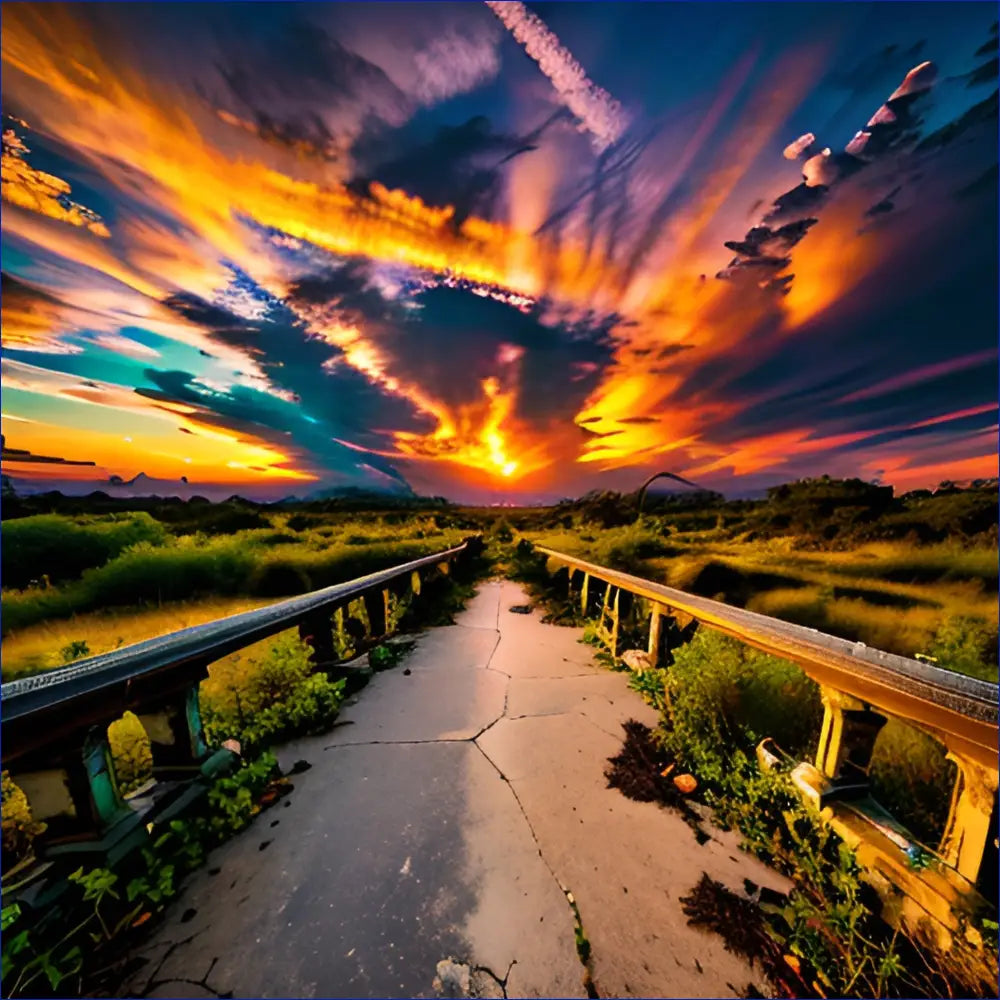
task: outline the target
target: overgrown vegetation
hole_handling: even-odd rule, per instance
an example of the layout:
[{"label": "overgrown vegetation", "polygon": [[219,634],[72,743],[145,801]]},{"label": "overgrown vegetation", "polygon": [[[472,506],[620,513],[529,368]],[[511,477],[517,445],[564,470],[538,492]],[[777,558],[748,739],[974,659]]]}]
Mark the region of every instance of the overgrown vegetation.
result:
[{"label": "overgrown vegetation", "polygon": [[344,680],[333,681],[324,673],[315,671],[310,659],[311,649],[295,633],[285,633],[266,645],[263,655],[253,650],[231,656],[210,667],[210,677],[201,686],[202,714],[207,742],[217,745],[228,739],[236,739],[247,753],[253,754],[286,739],[327,729],[335,719],[344,697]]},{"label": "overgrown vegetation", "polygon": [[44,909],[33,909],[19,902],[5,903],[2,912],[2,979],[4,996],[113,995],[105,992],[130,941],[148,929],[148,922],[159,915],[177,892],[184,876],[202,863],[208,851],[247,826],[257,814],[291,788],[286,779],[276,778],[276,760],[266,753],[253,762],[243,764],[231,775],[215,780],[207,790],[199,809],[184,819],[172,820],[166,829],[154,829],[148,848],[135,853],[119,869],[81,868],[70,874],[62,896]]},{"label": "overgrown vegetation", "polygon": [[[958,939],[949,955],[939,953],[930,941],[915,940],[880,919],[881,905],[851,850],[803,804],[786,771],[761,772],[754,749],[762,737],[772,735],[796,757],[809,757],[815,748],[820,712],[816,688],[792,665],[752,650],[718,633],[700,629],[691,642],[673,651],[673,664],[644,682],[648,700],[662,707],[663,726],[657,733],[638,734],[626,727],[625,748],[643,743],[660,747],[644,779],[659,801],[676,806],[677,792],[655,776],[677,768],[697,775],[699,795],[710,806],[716,823],[740,831],[745,848],[792,879],[795,887],[786,899],[750,903],[714,884],[699,884],[684,903],[693,921],[733,936],[733,921],[741,921],[739,934],[760,945],[754,957],[784,995],[804,997],[849,996],[988,996],[996,989],[996,953]],[[889,731],[874,769],[876,790],[893,789],[895,813],[912,827],[923,824],[927,833],[948,801],[947,775],[933,770],[942,754],[930,740],[902,727]],[[631,761],[631,787],[642,785],[642,767]],[[748,912],[759,926],[755,932],[747,928]]]}]

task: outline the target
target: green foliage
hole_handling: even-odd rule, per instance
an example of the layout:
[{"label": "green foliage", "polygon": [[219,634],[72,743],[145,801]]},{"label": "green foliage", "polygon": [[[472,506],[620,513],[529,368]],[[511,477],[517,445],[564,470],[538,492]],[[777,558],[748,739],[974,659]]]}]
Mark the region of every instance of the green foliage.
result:
[{"label": "green foliage", "polygon": [[[798,995],[841,996],[942,996],[957,983],[977,996],[996,973],[995,954],[972,952],[960,963],[930,953],[925,946],[889,929],[880,917],[881,905],[852,852],[801,800],[785,771],[761,772],[755,758],[754,745],[769,734],[799,757],[814,747],[820,711],[814,688],[789,664],[750,650],[717,633],[699,630],[690,643],[674,652],[674,664],[666,673],[663,744],[679,763],[697,775],[700,790],[722,826],[739,830],[745,848],[792,879],[796,888],[779,904],[762,903],[767,931],[792,970],[801,981]],[[908,746],[913,767],[923,756],[912,742]],[[913,786],[918,776],[903,775],[900,786]],[[901,749],[889,744],[893,758]]]},{"label": "green foliage", "polygon": [[691,642],[674,651],[674,662],[669,672],[670,749],[699,773],[717,782],[728,767],[732,747],[750,753],[759,741],[769,735],[793,755],[805,755],[814,748],[821,719],[821,706],[816,685],[792,664],[757,651],[715,631],[699,628]]},{"label": "green foliage", "polygon": [[213,670],[211,683],[203,686],[201,704],[206,736],[210,742],[220,743],[224,740],[234,738],[250,753],[292,736],[324,730],[335,719],[344,696],[344,681],[332,681],[321,673],[314,673],[310,658],[311,649],[294,633],[285,633],[276,640],[267,655],[248,669],[239,670],[233,665]]},{"label": "green foliage", "polygon": [[30,853],[34,839],[46,830],[46,825],[33,819],[27,798],[24,793],[14,782],[7,771],[0,773],[0,795],[2,799],[0,810],[2,817],[2,866],[5,871]]},{"label": "green foliage", "polygon": [[2,597],[2,626],[4,635],[53,618],[63,618],[89,609],[163,603],[213,595],[286,596],[333,585],[419,558],[459,541],[457,533],[445,534],[420,521],[390,537],[387,530],[372,534],[366,544],[332,544],[330,538],[317,532],[292,543],[274,544],[272,531],[247,532],[226,536],[185,535],[168,543],[138,542],[100,566],[84,571],[81,578],[57,587],[17,590],[5,589]]},{"label": "green foliage", "polygon": [[126,795],[135,790],[148,780],[152,774],[152,755],[149,737],[137,716],[130,711],[126,711],[122,718],[110,724],[108,728],[108,736],[116,774],[121,792]]},{"label": "green foliage", "polygon": [[997,631],[980,620],[957,615],[944,621],[937,631],[927,651],[928,656],[939,666],[955,671],[995,682],[997,657]]},{"label": "green foliage", "polygon": [[944,831],[956,776],[956,766],[947,759],[945,747],[931,736],[896,719],[890,718],[876,740],[871,762],[870,773],[873,793],[878,801],[924,844],[937,845]]},{"label": "green foliage", "polygon": [[64,664],[68,664],[76,660],[90,655],[90,649],[87,641],[78,640],[74,640],[60,650],[60,656]]},{"label": "green foliage", "polygon": [[144,511],[72,520],[56,515],[43,515],[4,521],[3,527],[2,574],[5,587],[26,587],[33,581],[46,577],[53,583],[76,579],[87,569],[101,566],[136,544],[161,545],[168,535],[162,525]]},{"label": "green foliage", "polygon": [[43,914],[26,910],[18,902],[2,907],[2,943],[4,996],[38,996],[44,980],[53,995],[80,995],[85,971],[98,967],[129,929],[144,922],[153,913],[161,911],[176,894],[183,876],[202,863],[207,851],[246,827],[260,810],[261,796],[275,775],[276,759],[266,753],[252,763],[242,765],[233,775],[216,780],[208,791],[202,811],[185,820],[173,820],[166,830],[154,830],[154,840],[119,871],[100,867],[86,870],[81,867],[67,877],[76,890]]},{"label": "green foliage", "polygon": [[629,678],[629,687],[638,693],[650,705],[655,709],[662,712],[666,709],[668,702],[667,692],[668,672],[660,668],[652,668],[638,672],[633,672]]}]

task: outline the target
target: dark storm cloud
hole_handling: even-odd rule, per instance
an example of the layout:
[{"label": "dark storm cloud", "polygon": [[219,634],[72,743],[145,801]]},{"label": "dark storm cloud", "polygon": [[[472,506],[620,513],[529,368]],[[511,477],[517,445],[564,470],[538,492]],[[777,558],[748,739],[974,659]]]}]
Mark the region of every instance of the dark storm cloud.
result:
[{"label": "dark storm cloud", "polygon": [[[457,227],[471,214],[489,218],[495,215],[504,182],[504,167],[517,157],[533,151],[551,123],[564,115],[560,110],[523,137],[496,133],[488,117],[477,116],[457,126],[444,126],[428,141],[399,150],[400,134],[383,134],[374,149],[366,151],[363,142],[356,150],[358,157],[368,162],[350,184],[353,189],[367,194],[369,182],[377,181],[390,189],[403,189],[432,205],[450,205],[454,207],[453,225]],[[379,148],[393,151],[379,155]]]},{"label": "dark storm cloud", "polygon": [[462,287],[432,287],[417,291],[405,304],[386,299],[372,284],[367,266],[356,262],[296,281],[289,290],[290,304],[326,305],[339,316],[362,329],[364,333],[390,361],[391,370],[421,386],[451,407],[459,407],[478,399],[481,381],[503,370],[505,348],[520,348],[516,380],[519,391],[517,415],[531,422],[571,418],[596,383],[611,354],[609,334],[616,318],[582,320],[576,323],[543,323],[541,306],[527,313]]}]

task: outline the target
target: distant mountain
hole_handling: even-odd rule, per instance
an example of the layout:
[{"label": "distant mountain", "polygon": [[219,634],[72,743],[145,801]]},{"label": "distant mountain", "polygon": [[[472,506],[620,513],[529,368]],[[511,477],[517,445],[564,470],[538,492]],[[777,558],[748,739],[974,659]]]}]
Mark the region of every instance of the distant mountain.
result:
[{"label": "distant mountain", "polygon": [[304,497],[305,502],[310,502],[326,500],[386,499],[417,498],[417,496],[408,485],[400,484],[398,488],[381,490],[354,486],[323,488],[309,493]]}]

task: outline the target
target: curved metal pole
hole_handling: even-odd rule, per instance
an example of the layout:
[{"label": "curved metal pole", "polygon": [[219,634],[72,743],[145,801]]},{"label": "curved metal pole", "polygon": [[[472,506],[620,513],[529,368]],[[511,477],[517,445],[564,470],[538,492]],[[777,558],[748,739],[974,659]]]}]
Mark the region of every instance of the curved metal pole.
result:
[{"label": "curved metal pole", "polygon": [[703,489],[699,485],[670,472],[659,472],[648,478],[637,491],[639,496],[639,507],[637,516],[637,520],[642,516],[644,504],[648,487],[656,480],[662,478],[666,478],[674,480],[696,489]]}]

